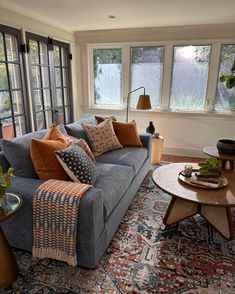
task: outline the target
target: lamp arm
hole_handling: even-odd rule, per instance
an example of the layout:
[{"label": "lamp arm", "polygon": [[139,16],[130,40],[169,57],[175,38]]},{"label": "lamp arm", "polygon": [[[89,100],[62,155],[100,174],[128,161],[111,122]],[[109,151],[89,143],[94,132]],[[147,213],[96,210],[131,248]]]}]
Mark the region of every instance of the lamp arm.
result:
[{"label": "lamp arm", "polygon": [[144,89],[144,96],[145,94],[145,87],[141,86],[142,87],[139,87],[129,92],[127,96],[127,107],[126,118],[126,122],[128,122],[129,107],[129,98],[130,94],[138,90],[143,89]]}]

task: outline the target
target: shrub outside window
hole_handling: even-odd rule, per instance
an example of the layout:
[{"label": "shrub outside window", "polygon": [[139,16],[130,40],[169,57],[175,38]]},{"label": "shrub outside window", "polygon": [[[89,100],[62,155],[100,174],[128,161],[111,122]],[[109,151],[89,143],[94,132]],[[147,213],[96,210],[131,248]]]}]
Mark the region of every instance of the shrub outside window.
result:
[{"label": "shrub outside window", "polygon": [[[160,99],[162,84],[163,63],[164,53],[164,47],[132,47],[131,50],[131,89],[135,89],[141,86],[144,86],[146,90],[146,94],[150,95],[152,107],[160,107]],[[134,106],[137,104],[138,96],[139,98],[139,93],[135,92],[131,94],[131,105]]]},{"label": "shrub outside window", "polygon": [[[215,106],[215,110],[224,110],[235,111],[235,86],[231,89],[227,89],[225,82],[220,82],[218,77],[217,89],[216,90]],[[219,77],[222,75],[227,75],[231,74],[231,69],[233,65],[235,58],[235,44],[231,45],[222,45],[221,52],[220,60]]]},{"label": "shrub outside window", "polygon": [[174,58],[173,65],[172,80],[170,100],[170,109],[191,110],[203,110],[205,105],[206,92],[209,67],[209,61],[211,46],[174,46]]},{"label": "shrub outside window", "polygon": [[93,78],[94,82],[93,86],[94,100],[94,105],[120,105],[122,100],[121,98],[122,80],[122,52],[121,48],[108,48],[106,49],[93,49]]}]

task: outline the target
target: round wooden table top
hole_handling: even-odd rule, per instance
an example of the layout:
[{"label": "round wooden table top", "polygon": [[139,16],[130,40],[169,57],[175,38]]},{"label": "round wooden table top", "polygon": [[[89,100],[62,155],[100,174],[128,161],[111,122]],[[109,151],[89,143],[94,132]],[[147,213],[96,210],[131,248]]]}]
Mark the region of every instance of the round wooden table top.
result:
[{"label": "round wooden table top", "polygon": [[217,147],[215,146],[207,146],[203,148],[203,152],[209,156],[215,157],[222,160],[228,160],[235,161],[235,155],[231,155],[221,154],[219,153]]},{"label": "round wooden table top", "polygon": [[218,206],[229,207],[235,206],[235,173],[227,170],[223,170],[222,174],[228,181],[228,185],[222,188],[216,189],[215,188],[209,189],[204,189],[200,187],[195,187],[181,181],[178,178],[179,173],[184,170],[184,166],[187,164],[192,164],[194,169],[198,169],[198,165],[194,163],[173,163],[164,165],[154,170],[152,177],[156,185],[164,191],[173,196],[181,198],[190,201],[206,205],[214,206]]}]

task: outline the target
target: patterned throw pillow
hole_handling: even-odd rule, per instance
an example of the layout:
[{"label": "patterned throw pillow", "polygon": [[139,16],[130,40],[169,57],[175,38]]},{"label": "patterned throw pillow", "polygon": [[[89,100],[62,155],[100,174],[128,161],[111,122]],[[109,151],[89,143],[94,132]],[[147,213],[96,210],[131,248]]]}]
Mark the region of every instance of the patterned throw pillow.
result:
[{"label": "patterned throw pillow", "polygon": [[96,162],[96,160],[89,146],[85,140],[83,139],[79,139],[69,135],[65,135],[69,145],[73,144],[74,143],[81,147],[91,159],[95,164]]},{"label": "patterned throw pillow", "polygon": [[61,150],[55,151],[55,154],[58,160],[70,178],[75,182],[79,182],[94,185],[94,184],[96,180],[96,167],[95,165],[86,153],[82,148],[75,144],[71,144],[70,146],[65,149]]},{"label": "patterned throw pillow", "polygon": [[118,140],[116,135],[114,131],[111,119],[107,119],[101,123],[97,125],[92,125],[82,124],[82,126],[89,140],[94,156],[97,156],[111,150],[116,149],[122,148],[122,146]]}]

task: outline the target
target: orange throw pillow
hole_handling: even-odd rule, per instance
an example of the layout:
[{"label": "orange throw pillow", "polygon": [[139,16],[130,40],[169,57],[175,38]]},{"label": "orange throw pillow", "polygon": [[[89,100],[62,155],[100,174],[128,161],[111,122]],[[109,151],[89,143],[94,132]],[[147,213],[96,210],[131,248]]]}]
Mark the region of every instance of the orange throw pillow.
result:
[{"label": "orange throw pillow", "polygon": [[141,143],[137,130],[136,123],[137,122],[133,121],[128,123],[118,122],[113,121],[112,124],[113,122],[114,131],[121,145],[127,147],[143,147],[142,141]]},{"label": "orange throw pillow", "polygon": [[65,135],[54,125],[52,125],[42,140],[38,139],[32,139],[30,149],[30,153],[35,170],[38,175],[40,179],[44,180],[53,179],[64,180],[68,180],[68,176],[62,167],[57,159],[56,155],[53,153],[57,150],[65,149],[68,145]]}]

